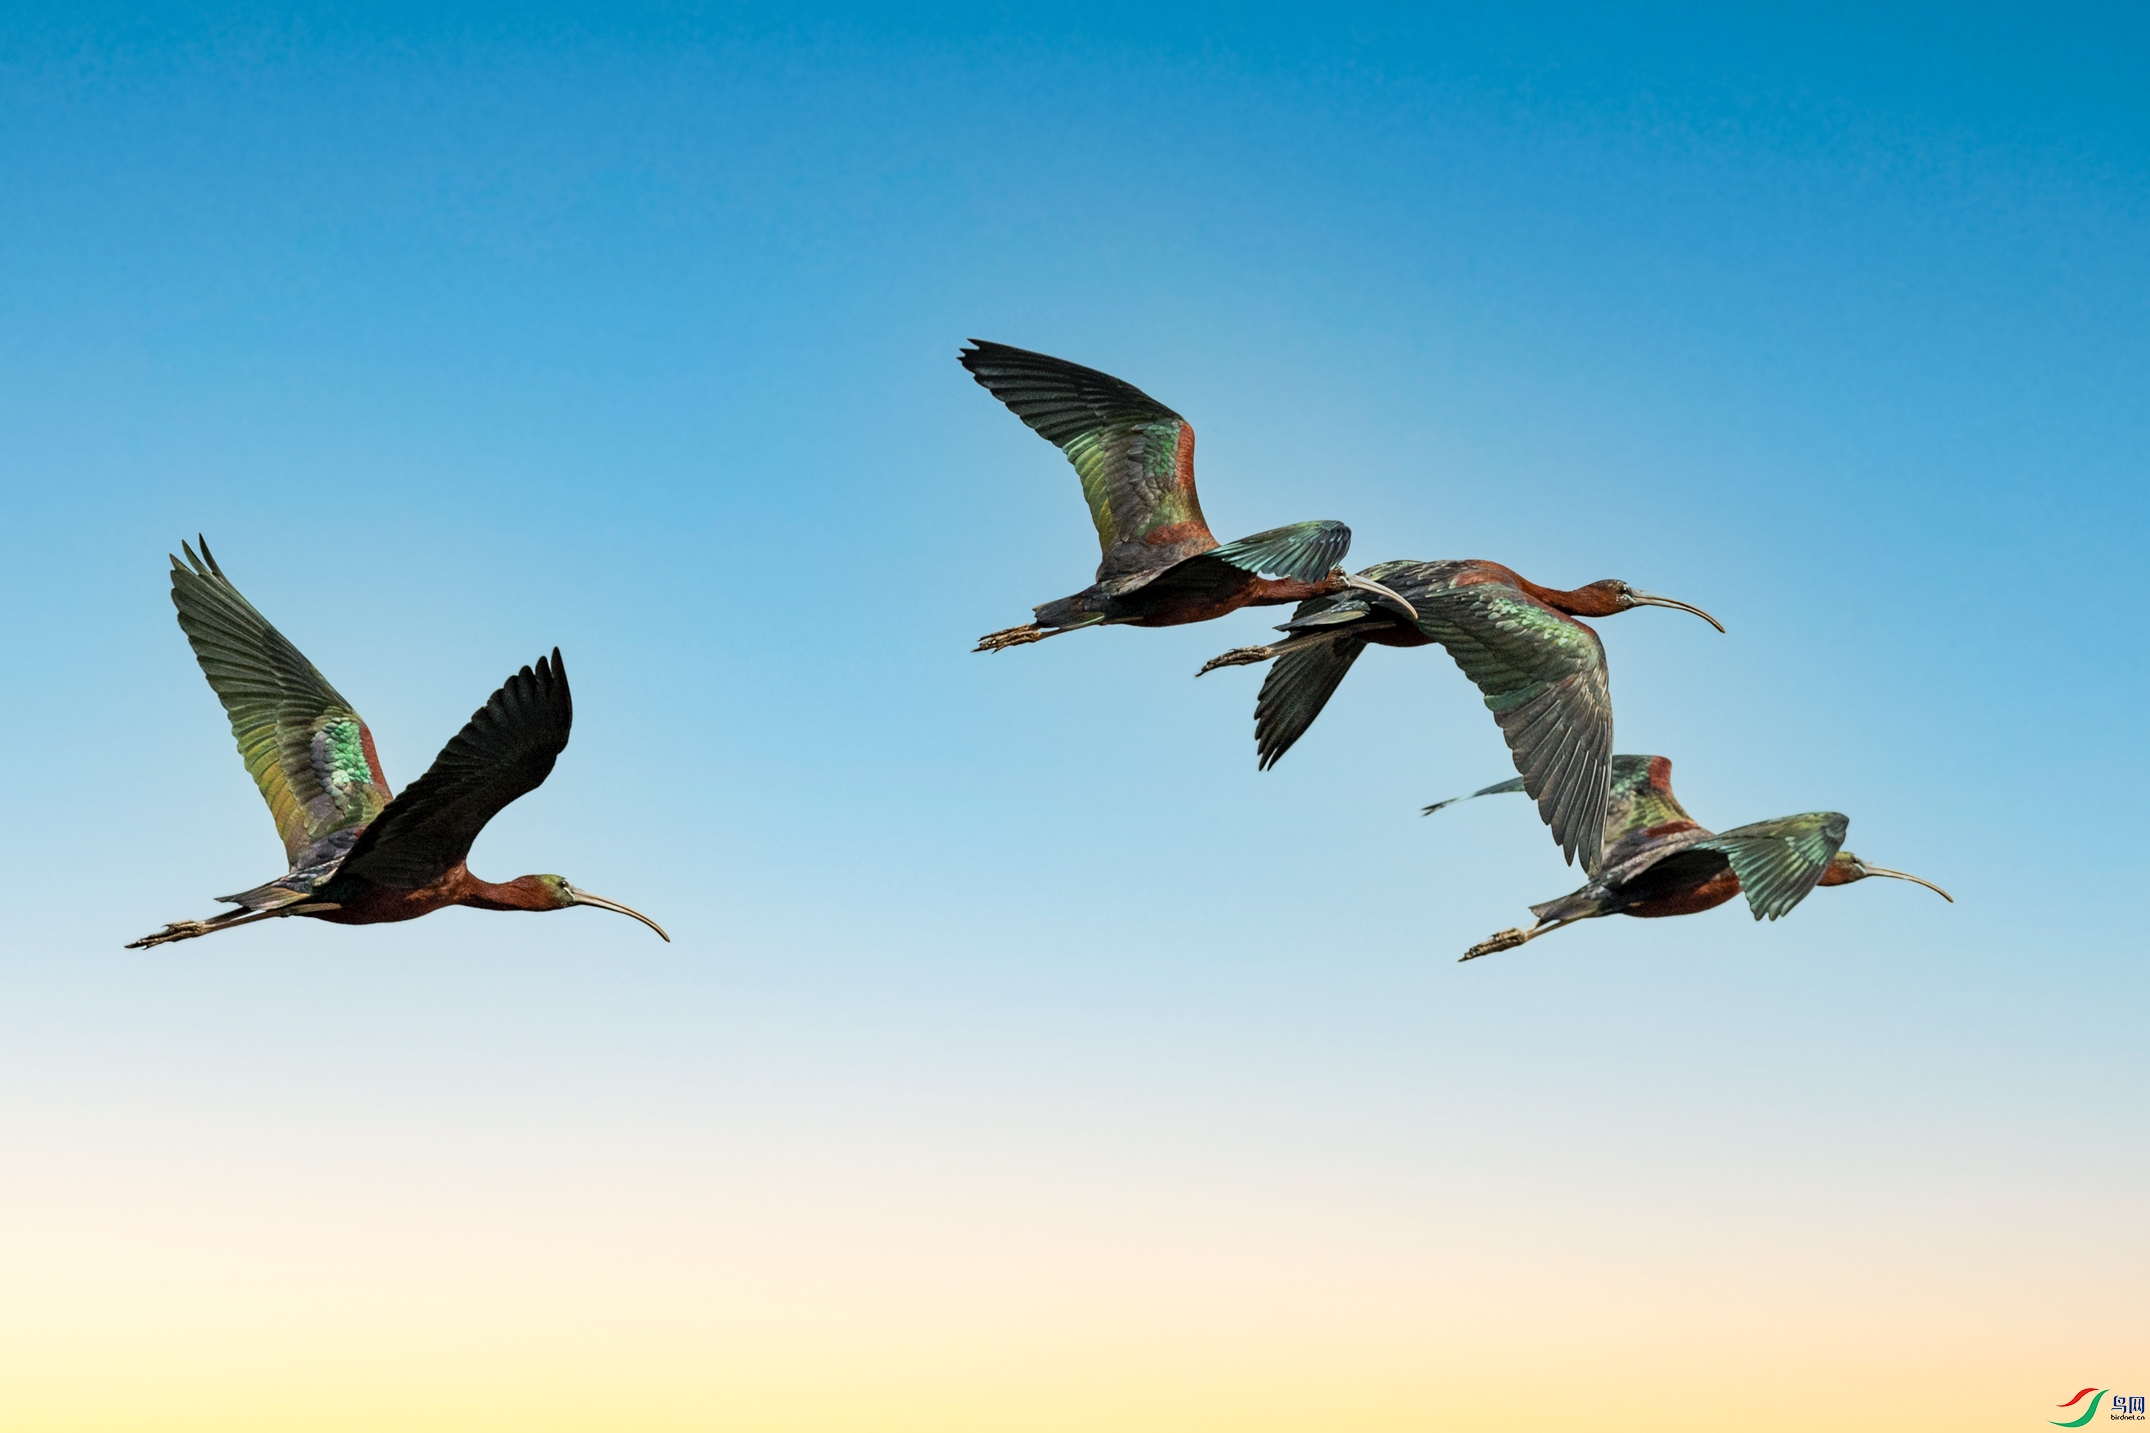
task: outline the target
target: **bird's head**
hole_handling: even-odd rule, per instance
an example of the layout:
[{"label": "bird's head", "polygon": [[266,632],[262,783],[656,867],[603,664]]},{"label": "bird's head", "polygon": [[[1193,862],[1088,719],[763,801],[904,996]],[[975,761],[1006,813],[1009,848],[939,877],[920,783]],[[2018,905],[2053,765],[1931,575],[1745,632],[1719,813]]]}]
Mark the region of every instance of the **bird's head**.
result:
[{"label": "bird's head", "polygon": [[529,891],[540,903],[535,908],[559,910],[577,906],[590,906],[614,911],[631,917],[648,926],[669,943],[669,936],[657,923],[641,913],[627,906],[576,888],[563,877],[555,874],[540,874],[520,878],[511,884]]},{"label": "bird's head", "polygon": [[1725,629],[1715,618],[1698,607],[1677,600],[1640,591],[1624,580],[1604,579],[1566,593],[1565,609],[1576,616],[1606,617],[1641,606],[1660,606],[1685,611],[1702,618],[1722,633]]},{"label": "bird's head", "polygon": [[1914,882],[1934,891],[1953,904],[1953,897],[1938,885],[1907,873],[1868,864],[1848,851],[1838,851],[1816,884],[1824,886],[1846,884],[1873,876],[1887,877]]}]

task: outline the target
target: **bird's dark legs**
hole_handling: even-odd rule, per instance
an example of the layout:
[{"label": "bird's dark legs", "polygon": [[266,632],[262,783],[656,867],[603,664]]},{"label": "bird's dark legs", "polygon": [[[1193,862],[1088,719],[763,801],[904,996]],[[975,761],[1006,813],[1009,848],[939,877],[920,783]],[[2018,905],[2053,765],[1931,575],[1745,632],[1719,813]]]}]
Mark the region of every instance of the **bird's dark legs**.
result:
[{"label": "bird's dark legs", "polygon": [[1035,642],[1093,625],[1105,619],[1100,615],[1068,625],[1045,628],[1035,621],[988,634],[980,638],[973,652],[995,652],[1011,647]]},{"label": "bird's dark legs", "polygon": [[1296,649],[1336,640],[1354,634],[1342,627],[1328,631],[1296,634],[1274,644],[1234,648],[1211,659],[1196,673],[1197,677],[1223,667],[1254,664],[1272,659]]},{"label": "bird's dark legs", "polygon": [[1459,959],[1459,963],[1520,946],[1538,937],[1572,923],[1571,919],[1535,925],[1530,929],[1512,928],[1498,933],[1471,947]]},{"label": "bird's dark legs", "polygon": [[269,917],[286,914],[282,909],[268,911],[243,913],[233,912],[206,920],[190,920],[168,923],[161,931],[127,944],[126,949],[143,949],[166,943],[203,936]]},{"label": "bird's dark legs", "polygon": [[1229,666],[1254,664],[1269,660],[1279,654],[1276,646],[1252,646],[1232,649],[1208,660],[1197,672],[1197,677],[1214,670]]},{"label": "bird's dark legs", "polygon": [[314,905],[303,907],[281,907],[269,910],[243,913],[231,912],[203,921],[184,921],[167,924],[163,930],[126,945],[126,949],[140,949],[219,932],[264,919],[300,913],[304,910],[335,909],[331,906]]},{"label": "bird's dark legs", "polygon": [[981,637],[973,651],[995,651],[1042,640],[1050,634],[1033,622],[991,633]]}]

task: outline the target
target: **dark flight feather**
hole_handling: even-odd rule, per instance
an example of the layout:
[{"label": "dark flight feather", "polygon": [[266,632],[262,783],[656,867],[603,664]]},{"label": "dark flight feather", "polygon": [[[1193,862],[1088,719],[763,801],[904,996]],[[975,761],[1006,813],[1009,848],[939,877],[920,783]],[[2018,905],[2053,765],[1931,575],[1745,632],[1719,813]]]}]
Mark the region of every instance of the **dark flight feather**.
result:
[{"label": "dark flight feather", "polygon": [[1367,645],[1363,640],[1341,635],[1334,640],[1285,652],[1273,660],[1262,684],[1254,713],[1260,769],[1267,770],[1292,746],[1316,718]]},{"label": "dark flight feather", "polygon": [[[1669,759],[1649,754],[1615,754],[1612,758],[1605,846],[1609,849],[1622,835],[1675,821],[1693,821],[1673,797],[1669,785]],[[1428,816],[1458,802],[1488,795],[1524,792],[1523,779],[1515,778],[1424,806],[1421,813]],[[1663,764],[1662,771],[1653,771],[1653,762]]]},{"label": "dark flight feather", "polygon": [[338,872],[398,890],[427,887],[463,861],[481,830],[503,807],[542,784],[568,742],[572,718],[571,693],[558,648],[549,656],[511,676],[446,746],[426,773],[404,790],[363,833]]},{"label": "dark flight feather", "polygon": [[[1525,789],[1524,778],[1517,777],[1481,788],[1475,791],[1429,804],[1422,808],[1422,815],[1430,815],[1462,801],[1489,795],[1523,793]],[[1615,757],[1616,762],[1621,758]]]}]

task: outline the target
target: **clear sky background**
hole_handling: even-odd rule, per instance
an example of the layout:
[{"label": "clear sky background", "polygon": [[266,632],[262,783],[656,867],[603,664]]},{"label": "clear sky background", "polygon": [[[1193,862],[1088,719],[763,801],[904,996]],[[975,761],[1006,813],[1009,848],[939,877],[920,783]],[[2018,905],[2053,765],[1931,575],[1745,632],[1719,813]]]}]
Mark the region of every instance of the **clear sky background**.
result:
[{"label": "clear sky background", "polygon": [[[2150,1392],[2142,637],[2150,377],[2150,36],[2140,7],[1209,8],[1098,5],[917,10],[350,6],[268,14],[15,5],[0,20],[0,472],[11,551],[0,572],[8,921],[0,954],[0,1425],[41,1430],[2018,1429],[2085,1384]],[[1649,609],[1604,621],[1623,751],[1662,752],[1706,825],[1839,808],[1859,854],[1948,885],[1958,905],[1895,881],[1821,891],[1785,919],[1606,920],[1464,967],[1460,950],[1578,883],[1520,799],[1416,811],[1511,772],[1493,723],[1445,656],[1374,651],[1278,770],[1254,769],[1251,670],[1189,678],[1281,613],[972,656],[972,640],[1087,582],[1097,554],[1072,473],[954,363],[971,335],[1042,349],[1125,376],[1197,425],[1206,512],[1223,538],[1321,516],[1353,525],[1353,561],[1484,556],[1561,587],[1611,575],[1709,607],[1731,631]],[[665,921],[673,945],[614,915],[445,913],[394,929],[283,923],[142,953],[121,944],[281,870],[272,828],[171,614],[164,556],[200,530],[238,584],[364,712],[400,787],[510,671],[558,643],[576,682],[576,735],[551,779],[487,830],[471,864],[489,878],[552,870]]]}]

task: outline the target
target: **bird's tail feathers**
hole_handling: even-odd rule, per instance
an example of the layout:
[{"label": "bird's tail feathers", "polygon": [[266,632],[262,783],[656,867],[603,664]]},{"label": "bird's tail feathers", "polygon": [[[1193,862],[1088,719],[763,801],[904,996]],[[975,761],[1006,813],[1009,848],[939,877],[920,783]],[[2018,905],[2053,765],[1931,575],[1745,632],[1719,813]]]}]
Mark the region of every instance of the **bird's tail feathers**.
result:
[{"label": "bird's tail feathers", "polygon": [[1099,609],[1103,604],[1092,601],[1093,593],[1083,593],[1041,604],[1034,608],[1034,624],[1043,628],[1070,629],[1089,625],[1105,620],[1106,613]]},{"label": "bird's tail feathers", "polygon": [[314,872],[302,870],[292,872],[275,880],[239,893],[215,897],[218,901],[240,906],[250,913],[276,910],[311,899],[318,884]]},{"label": "bird's tail feathers", "polygon": [[1558,921],[1563,922],[1589,918],[1603,913],[1599,894],[1594,888],[1586,887],[1554,900],[1533,905],[1529,908],[1535,920],[1540,924]]}]

